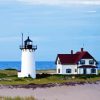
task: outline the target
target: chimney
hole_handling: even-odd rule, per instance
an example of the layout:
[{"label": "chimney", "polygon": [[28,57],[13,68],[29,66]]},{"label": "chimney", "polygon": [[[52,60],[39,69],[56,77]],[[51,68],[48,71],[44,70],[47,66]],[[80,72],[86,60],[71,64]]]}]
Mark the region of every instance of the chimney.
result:
[{"label": "chimney", "polygon": [[85,51],[84,50],[84,48],[81,48],[81,52]]},{"label": "chimney", "polygon": [[71,54],[73,54],[73,50],[71,50]]}]

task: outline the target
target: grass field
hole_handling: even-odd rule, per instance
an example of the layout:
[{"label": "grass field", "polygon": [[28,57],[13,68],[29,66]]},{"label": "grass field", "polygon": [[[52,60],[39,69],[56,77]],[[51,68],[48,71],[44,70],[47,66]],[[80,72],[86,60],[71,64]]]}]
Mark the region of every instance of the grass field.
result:
[{"label": "grass field", "polygon": [[[56,70],[52,70],[44,71],[46,70],[42,71],[37,71],[38,74],[37,77],[36,79],[28,78],[18,78],[17,75],[17,71],[15,70],[0,70],[0,84],[3,85],[14,85],[29,84],[44,84],[53,83],[57,83],[72,82],[93,82],[100,81],[100,75],[81,75],[82,76],[78,75],[77,76],[71,75],[67,76],[69,75],[59,75],[53,74],[55,75],[51,74],[50,76],[50,73],[54,73],[55,71]],[[43,74],[39,74],[40,73],[45,73]],[[100,70],[99,72],[100,73]],[[46,74],[47,73],[49,74]]]}]

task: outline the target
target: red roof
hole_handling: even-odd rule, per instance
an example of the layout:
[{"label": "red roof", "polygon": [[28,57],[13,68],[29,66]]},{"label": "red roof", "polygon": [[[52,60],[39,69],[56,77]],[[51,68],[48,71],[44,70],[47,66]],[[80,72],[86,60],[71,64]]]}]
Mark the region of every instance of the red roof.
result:
[{"label": "red roof", "polygon": [[78,54],[58,54],[58,58],[60,59],[61,64],[76,64],[76,59],[78,58]]},{"label": "red roof", "polygon": [[60,59],[60,63],[64,65],[67,64],[76,64],[82,59],[93,59],[97,62],[87,51],[80,51],[82,52],[77,52],[74,54],[58,54],[56,61],[57,64],[57,59],[59,58]]},{"label": "red roof", "polygon": [[90,58],[95,59],[86,51],[82,51],[84,52],[77,52],[75,53],[80,55],[80,59],[82,56],[82,59],[92,59]]}]

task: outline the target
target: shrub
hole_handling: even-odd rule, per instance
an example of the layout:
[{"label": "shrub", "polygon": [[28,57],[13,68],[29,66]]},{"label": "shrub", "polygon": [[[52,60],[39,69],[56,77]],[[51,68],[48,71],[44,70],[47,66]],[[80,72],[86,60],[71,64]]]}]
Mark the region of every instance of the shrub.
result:
[{"label": "shrub", "polygon": [[50,77],[52,75],[44,73],[43,73],[41,74],[37,74],[36,77],[37,79]]},{"label": "shrub", "polygon": [[1,73],[0,74],[0,78],[4,78],[7,77],[7,74]]},{"label": "shrub", "polygon": [[12,68],[8,68],[4,70],[12,70],[17,71],[17,70]]}]

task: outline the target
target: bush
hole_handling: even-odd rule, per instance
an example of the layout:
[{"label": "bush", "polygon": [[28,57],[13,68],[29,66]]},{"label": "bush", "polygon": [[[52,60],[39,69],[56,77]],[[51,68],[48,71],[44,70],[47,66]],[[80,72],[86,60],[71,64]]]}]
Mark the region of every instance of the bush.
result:
[{"label": "bush", "polygon": [[12,68],[8,68],[4,70],[12,70],[17,71],[17,70]]},{"label": "bush", "polygon": [[4,78],[7,77],[7,74],[1,73],[0,74],[0,78]]},{"label": "bush", "polygon": [[52,75],[43,73],[41,74],[37,74],[36,77],[37,79],[50,77]]}]

